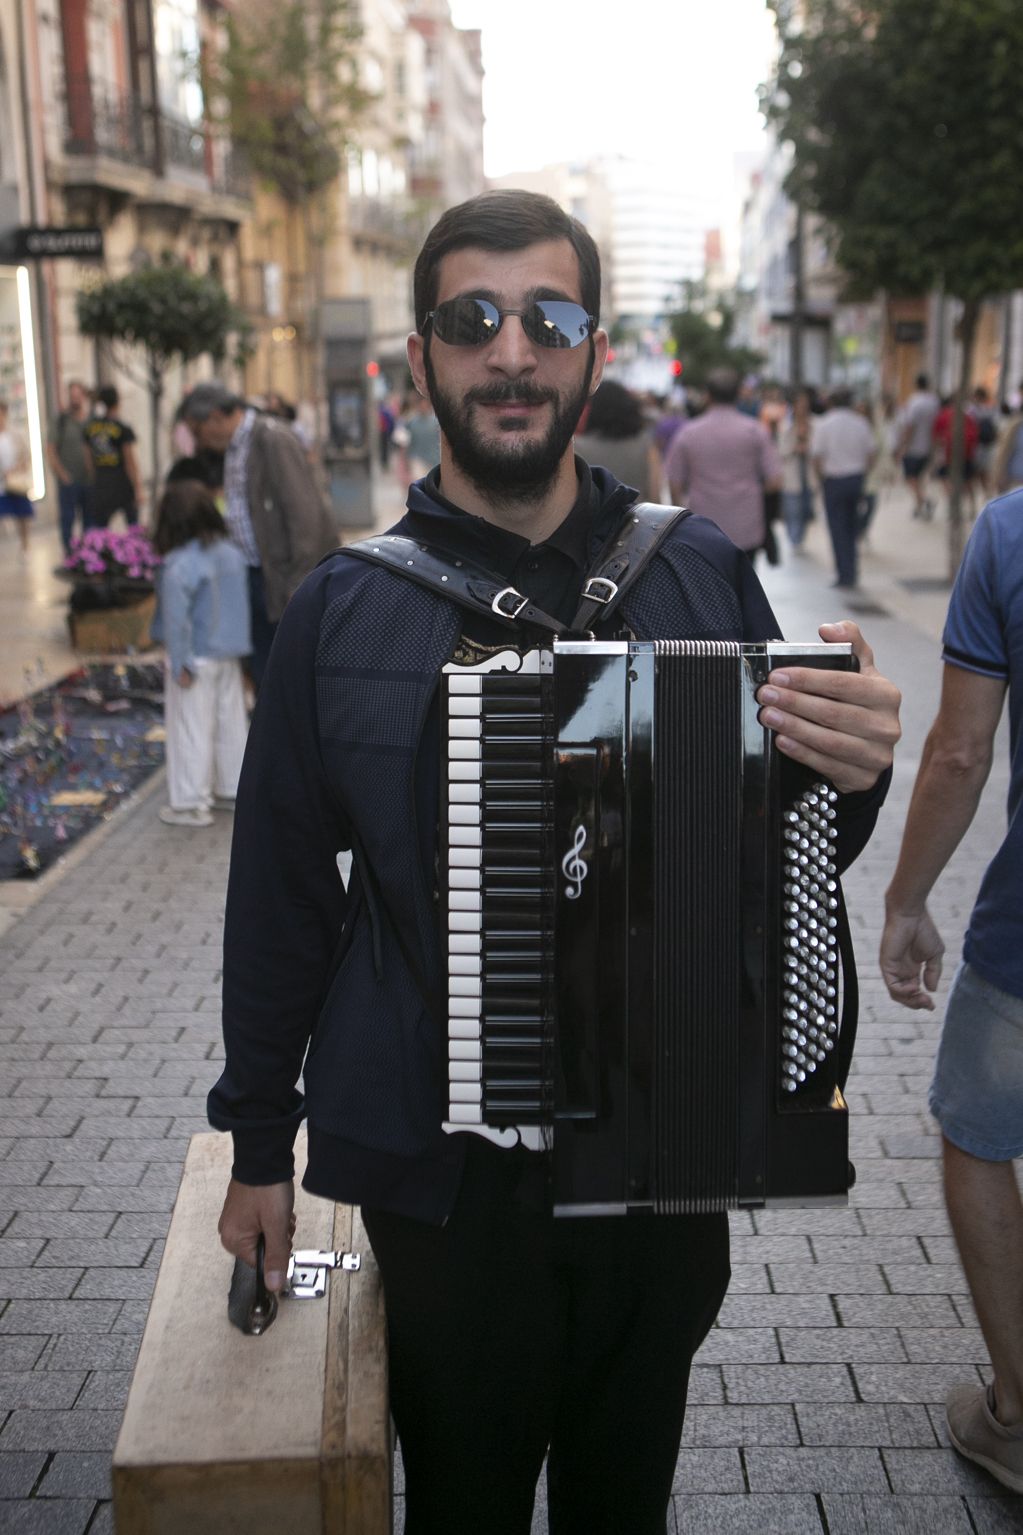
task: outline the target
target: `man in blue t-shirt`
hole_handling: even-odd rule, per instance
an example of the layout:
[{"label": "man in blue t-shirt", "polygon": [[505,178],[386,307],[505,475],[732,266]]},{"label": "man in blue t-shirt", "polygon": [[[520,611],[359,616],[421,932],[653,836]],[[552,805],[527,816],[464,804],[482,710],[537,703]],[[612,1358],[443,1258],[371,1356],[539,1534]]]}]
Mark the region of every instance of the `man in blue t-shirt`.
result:
[{"label": "man in blue t-shirt", "polygon": [[944,636],[944,680],[939,713],[927,739],[907,818],[898,865],[886,895],[886,920],[881,947],[881,970],[892,999],[910,1008],[933,1008],[944,946],[926,908],[927,897],[973,818],[988,772],[1005,693],[1009,692],[1011,777],[1007,835],[983,877],[950,995],[929,1103],[942,1129],[946,1203],[961,1259],[995,1373],[989,1387],[966,1384],[953,1388],[947,1399],[948,1426],[953,1446],[1015,1491],[1023,1493],[1023,1207],[1012,1160],[1023,1155],[1023,490],[991,502],[976,523],[953,591]]}]

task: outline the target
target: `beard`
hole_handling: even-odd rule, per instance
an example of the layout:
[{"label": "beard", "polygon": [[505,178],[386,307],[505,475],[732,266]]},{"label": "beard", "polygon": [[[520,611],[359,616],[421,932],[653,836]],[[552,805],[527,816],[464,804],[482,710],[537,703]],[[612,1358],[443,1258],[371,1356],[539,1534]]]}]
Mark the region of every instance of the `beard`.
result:
[{"label": "beard", "polygon": [[[531,504],[541,501],[555,480],[587,400],[594,366],[594,350],[591,342],[585,374],[577,390],[566,396],[525,379],[472,388],[459,399],[445,393],[438,383],[428,346],[423,361],[430,400],[455,464],[481,494],[495,501]],[[473,405],[496,405],[515,402],[550,406],[550,423],[539,440],[513,442],[484,437],[474,420]]]}]

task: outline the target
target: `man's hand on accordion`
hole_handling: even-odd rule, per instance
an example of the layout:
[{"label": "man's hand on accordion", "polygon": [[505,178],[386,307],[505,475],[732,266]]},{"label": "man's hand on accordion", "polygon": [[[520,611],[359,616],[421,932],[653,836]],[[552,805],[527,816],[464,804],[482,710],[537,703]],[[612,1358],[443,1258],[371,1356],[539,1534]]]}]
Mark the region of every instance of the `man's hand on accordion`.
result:
[{"label": "man's hand on accordion", "polygon": [[876,670],[872,651],[855,623],[845,621],[821,626],[818,633],[826,643],[850,643],[859,663],[859,672],[794,667],[789,670],[774,670],[757,695],[761,722],[775,733],[778,750],[829,779],[840,792],[869,790],[892,763],[894,748],[900,737],[899,710],[901,695],[898,689]]}]

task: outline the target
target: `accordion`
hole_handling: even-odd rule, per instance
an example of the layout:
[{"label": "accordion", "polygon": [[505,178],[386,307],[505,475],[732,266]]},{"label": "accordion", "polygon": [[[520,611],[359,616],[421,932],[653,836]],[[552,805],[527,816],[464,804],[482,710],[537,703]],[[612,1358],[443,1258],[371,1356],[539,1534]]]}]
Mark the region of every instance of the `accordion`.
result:
[{"label": "accordion", "polygon": [[524,652],[505,650],[478,666],[447,665],[442,676],[442,879],[448,947],[448,1132],[469,1131],[547,1153],[555,1214],[687,1213],[776,1204],[843,1203],[850,1183],[847,1112],[837,1072],[843,982],[838,937],[840,896],[835,870],[836,792],[780,753],[758,718],[755,691],[779,665],[855,668],[849,645],[566,640]]}]

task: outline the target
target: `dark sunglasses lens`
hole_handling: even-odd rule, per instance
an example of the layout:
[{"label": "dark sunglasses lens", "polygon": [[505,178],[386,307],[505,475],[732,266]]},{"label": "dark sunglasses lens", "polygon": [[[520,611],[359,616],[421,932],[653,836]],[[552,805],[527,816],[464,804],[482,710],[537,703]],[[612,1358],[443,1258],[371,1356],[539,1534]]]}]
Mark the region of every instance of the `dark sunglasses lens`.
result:
[{"label": "dark sunglasses lens", "polygon": [[495,306],[485,300],[468,297],[454,299],[441,304],[434,313],[433,321],[435,333],[441,341],[454,346],[478,346],[484,344],[496,334],[500,324],[500,315]]},{"label": "dark sunglasses lens", "polygon": [[523,318],[524,327],[532,340],[541,346],[552,348],[574,348],[587,339],[591,332],[590,318],[582,306],[568,301],[538,300]]}]

